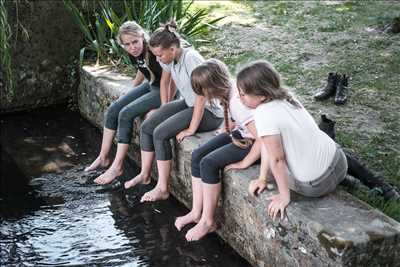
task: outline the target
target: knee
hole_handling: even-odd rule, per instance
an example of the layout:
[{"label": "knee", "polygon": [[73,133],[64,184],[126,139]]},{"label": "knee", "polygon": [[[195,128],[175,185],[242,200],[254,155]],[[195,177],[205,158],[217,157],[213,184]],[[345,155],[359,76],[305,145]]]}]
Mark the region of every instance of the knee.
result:
[{"label": "knee", "polygon": [[201,150],[202,149],[198,148],[194,150],[191,155],[191,170],[192,176],[197,177],[201,177],[200,164],[202,157],[203,159],[204,153],[203,154]]},{"label": "knee", "polygon": [[215,160],[212,156],[208,155],[204,157],[200,160],[200,166],[201,170],[218,170],[218,165],[217,165]]},{"label": "knee", "polygon": [[219,173],[219,169],[220,169],[216,161],[213,157],[209,156],[205,156],[207,157],[202,158],[200,162],[200,171],[202,180],[204,183],[215,184],[220,182]]},{"label": "knee", "polygon": [[191,156],[191,160],[192,164],[196,164],[199,165],[202,158],[204,158],[201,156],[203,156],[200,149],[196,149],[192,152]]},{"label": "knee", "polygon": [[142,123],[140,127],[140,131],[141,135],[146,134],[152,135],[153,133],[154,127],[154,123],[152,121],[152,117],[145,119]]},{"label": "knee", "polygon": [[119,108],[118,106],[115,102],[113,103],[108,107],[106,112],[105,115],[106,119],[117,119],[119,116]]},{"label": "knee", "polygon": [[153,136],[154,140],[158,140],[160,141],[168,139],[170,133],[166,127],[162,127],[161,125],[154,129]]},{"label": "knee", "polygon": [[130,110],[126,108],[124,108],[119,112],[118,117],[118,121],[120,125],[122,123],[127,124],[132,124],[135,117],[137,116],[134,111]]}]

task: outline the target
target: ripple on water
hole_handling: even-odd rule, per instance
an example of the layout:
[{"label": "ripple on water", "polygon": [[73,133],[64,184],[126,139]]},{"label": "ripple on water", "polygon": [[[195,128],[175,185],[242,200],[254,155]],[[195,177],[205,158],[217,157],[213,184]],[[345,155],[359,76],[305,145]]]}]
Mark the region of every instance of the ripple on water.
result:
[{"label": "ripple on water", "polygon": [[[7,190],[0,188],[0,266],[74,266],[78,265],[107,266],[250,266],[214,235],[209,235],[200,243],[190,244],[185,241],[183,233],[179,233],[174,227],[174,218],[188,211],[174,199],[154,204],[143,204],[139,202],[140,197],[148,188],[143,187],[127,192],[109,192],[95,193],[100,188],[91,181],[102,172],[84,173],[83,169],[86,164],[95,158],[102,136],[76,114],[70,114],[63,109],[59,112],[52,110],[48,113],[30,113],[1,120],[0,150],[2,158],[8,161],[1,161],[1,173],[7,173],[8,180],[4,180]],[[134,167],[129,164],[122,179],[135,176]],[[49,166],[60,171],[57,173],[38,173],[37,170],[52,171],[40,166]]]}]

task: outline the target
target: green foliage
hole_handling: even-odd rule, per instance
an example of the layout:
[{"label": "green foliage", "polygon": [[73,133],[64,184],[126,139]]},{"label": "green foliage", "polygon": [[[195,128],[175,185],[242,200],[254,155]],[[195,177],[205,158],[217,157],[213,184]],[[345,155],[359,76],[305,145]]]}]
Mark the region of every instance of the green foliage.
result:
[{"label": "green foliage", "polygon": [[382,196],[378,195],[380,193],[375,190],[364,190],[360,189],[356,190],[351,190],[347,189],[351,192],[350,193],[354,195],[360,199],[364,201],[373,207],[378,209],[389,216],[398,221],[400,221],[400,206],[398,202],[394,201],[385,201]]},{"label": "green foliage", "polygon": [[107,28],[101,16],[97,13],[94,14],[94,21],[93,23],[92,18],[83,12],[70,0],[64,0],[64,3],[67,8],[72,14],[72,16],[78,26],[84,35],[87,45],[81,49],[80,54],[80,61],[83,61],[85,51],[88,50],[93,52],[96,54],[97,58],[96,62],[99,63],[100,58],[103,58],[107,56],[107,51],[106,42],[104,42],[106,34],[105,31]]},{"label": "green foliage", "polygon": [[5,7],[5,0],[0,0],[0,47],[1,69],[4,74],[5,78],[6,92],[7,92],[6,96],[11,97],[14,93],[14,87],[12,67],[11,56],[11,49],[10,42],[12,34],[10,25],[9,24],[7,11]]},{"label": "green foliage", "polygon": [[84,34],[87,45],[81,50],[80,57],[81,65],[86,51],[90,51],[96,54],[96,64],[100,61],[109,62],[113,64],[124,63],[128,63],[129,59],[124,51],[115,41],[120,25],[127,20],[134,20],[145,29],[150,32],[155,30],[159,25],[172,19],[176,21],[180,30],[181,35],[190,42],[196,43],[203,41],[199,38],[204,36],[222,17],[212,20],[206,20],[209,11],[205,9],[201,9],[191,12],[189,10],[192,5],[193,1],[189,2],[180,0],[173,1],[167,0],[150,0],[146,1],[128,0],[121,1],[97,0],[98,5],[89,6],[85,1],[83,11],[76,6],[71,0],[64,0],[64,4],[71,13],[78,26]]}]

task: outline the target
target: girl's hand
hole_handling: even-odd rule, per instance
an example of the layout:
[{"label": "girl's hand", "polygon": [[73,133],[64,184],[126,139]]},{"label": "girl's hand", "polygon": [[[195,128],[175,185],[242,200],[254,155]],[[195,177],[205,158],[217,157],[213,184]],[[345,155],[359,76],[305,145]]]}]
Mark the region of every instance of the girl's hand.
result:
[{"label": "girl's hand", "polygon": [[183,138],[194,135],[194,132],[190,131],[192,130],[186,129],[180,132],[180,133],[176,135],[176,138],[179,144],[180,143],[185,139]]},{"label": "girl's hand", "polygon": [[241,161],[227,165],[224,169],[225,171],[234,170],[238,170],[247,168],[248,167],[243,164],[243,161]]},{"label": "girl's hand", "polygon": [[271,201],[268,206],[267,212],[270,217],[275,221],[277,215],[279,211],[281,215],[281,221],[284,217],[284,213],[285,209],[290,202],[290,194],[285,195],[281,194],[276,194],[278,195],[274,195],[266,199],[271,200]]},{"label": "girl's hand", "polygon": [[255,179],[250,182],[248,190],[250,195],[254,197],[258,196],[260,193],[264,191],[267,186],[267,181],[262,180],[258,179]]},{"label": "girl's hand", "polygon": [[225,127],[221,127],[223,128],[220,128],[215,131],[215,135],[218,135],[222,133],[225,133],[226,131]]}]

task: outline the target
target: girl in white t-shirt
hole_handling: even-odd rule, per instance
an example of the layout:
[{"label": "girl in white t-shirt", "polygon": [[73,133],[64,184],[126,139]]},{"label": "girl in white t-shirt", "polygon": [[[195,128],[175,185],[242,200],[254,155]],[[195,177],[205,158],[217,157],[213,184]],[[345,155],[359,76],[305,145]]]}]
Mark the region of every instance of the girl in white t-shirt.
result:
[{"label": "girl in white t-shirt", "polygon": [[260,141],[253,142],[256,136],[255,124],[253,118],[253,111],[242,104],[239,98],[238,91],[232,84],[228,70],[224,63],[215,59],[211,59],[198,66],[192,73],[192,86],[196,94],[205,96],[209,100],[217,100],[222,104],[224,111],[225,126],[221,133],[193,151],[191,164],[192,176],[193,203],[191,211],[184,216],[178,217],[175,223],[176,228],[180,230],[187,224],[195,222],[197,223],[186,235],[186,240],[191,241],[198,240],[208,233],[214,231],[216,227],[214,217],[221,188],[220,174],[221,170],[238,169],[244,169],[251,165],[260,158]]},{"label": "girl in white t-shirt", "polygon": [[[305,196],[318,197],[333,191],[340,182],[344,179],[347,172],[347,163],[345,155],[342,150],[330,137],[320,130],[312,117],[305,109],[281,84],[279,75],[267,61],[255,61],[242,69],[237,75],[237,85],[243,103],[250,108],[255,109],[255,122],[258,135],[262,140],[262,158],[267,163],[261,172],[266,173],[270,170],[276,181],[280,193],[269,198],[271,201],[268,206],[268,214],[275,219],[276,215],[280,212],[281,218],[283,218],[285,208],[290,202],[289,188]],[[250,193],[261,192],[266,186],[266,179],[259,179],[251,182],[249,189]]]}]

